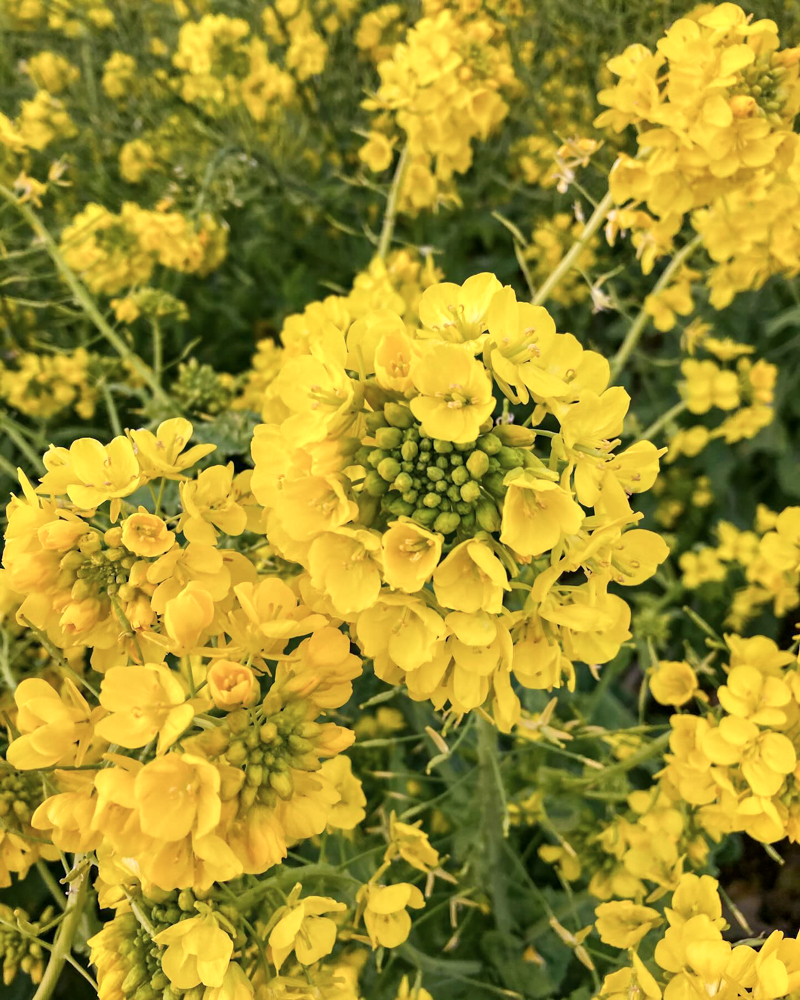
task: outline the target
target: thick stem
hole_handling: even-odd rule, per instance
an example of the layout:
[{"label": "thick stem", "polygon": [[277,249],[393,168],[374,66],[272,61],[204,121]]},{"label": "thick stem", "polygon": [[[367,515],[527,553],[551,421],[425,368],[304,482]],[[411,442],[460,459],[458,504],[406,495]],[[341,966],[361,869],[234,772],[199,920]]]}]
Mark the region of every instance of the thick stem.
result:
[{"label": "thick stem", "polygon": [[609,191],[597,206],[585,226],[581,237],[573,244],[555,269],[542,285],[532,299],[532,305],[543,305],[561,280],[573,267],[584,248],[601,227],[605,221],[613,205],[613,200]]},{"label": "thick stem", "polygon": [[511,933],[514,923],[509,904],[505,868],[503,862],[504,842],[507,831],[507,813],[501,775],[499,771],[497,729],[486,719],[479,717],[476,721],[478,733],[478,762],[479,766],[478,789],[481,814],[480,821],[480,848],[482,852],[481,866],[492,903],[492,908],[497,929],[505,934]]},{"label": "thick stem", "polygon": [[390,247],[396,221],[398,201],[408,162],[408,145],[406,144],[401,153],[395,172],[388,198],[377,250],[378,256],[385,259]]},{"label": "thick stem", "polygon": [[78,302],[99,331],[119,354],[133,369],[149,387],[155,397],[167,408],[174,409],[171,400],[158,383],[149,369],[105,320],[91,295],[66,262],[50,233],[27,204],[21,203],[11,190],[0,183],[0,196],[9,204],[15,207],[30,226],[42,243]]},{"label": "thick stem", "polygon": [[48,1000],[54,993],[64,965],[70,955],[75,935],[87,897],[89,882],[88,869],[77,876],[70,886],[64,917],[57,931],[52,951],[42,979],[34,995],[32,1000]]},{"label": "thick stem", "polygon": [[[651,318],[644,305],[630,327],[621,346],[611,363],[611,381],[615,380],[617,376],[627,362],[631,354],[637,346]],[[700,245],[702,241],[702,237],[699,233],[681,249],[674,256],[654,286],[652,294],[657,294],[667,286],[676,272]]]}]

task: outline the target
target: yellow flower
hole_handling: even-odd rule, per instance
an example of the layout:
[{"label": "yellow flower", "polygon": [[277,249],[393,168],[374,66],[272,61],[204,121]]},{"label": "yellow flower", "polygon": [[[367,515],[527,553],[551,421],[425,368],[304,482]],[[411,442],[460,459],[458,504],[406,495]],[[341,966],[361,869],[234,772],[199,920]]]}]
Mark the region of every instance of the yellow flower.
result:
[{"label": "yellow flower", "polygon": [[163,477],[169,479],[182,479],[185,470],[216,449],[216,444],[198,444],[183,452],[193,434],[192,424],[184,418],[176,417],[161,423],[154,434],[146,430],[129,430],[128,434],[135,448],[143,476],[146,481]]},{"label": "yellow flower", "polygon": [[108,500],[112,500],[111,511],[112,522],[117,518],[121,499],[138,489],[141,481],[139,465],[131,443],[123,435],[113,439],[107,447],[90,438],[81,438],[71,444],[69,451],[69,468],[75,479],[65,489],[71,501],[80,508],[91,509]]},{"label": "yellow flower", "polygon": [[538,555],[556,546],[563,535],[573,535],[579,531],[585,515],[582,509],[564,488],[556,483],[537,477],[531,470],[512,470],[506,477],[504,481],[508,488],[504,504],[500,540],[522,556]]},{"label": "yellow flower", "polygon": [[650,907],[637,904],[630,900],[626,899],[603,903],[596,908],[596,926],[601,939],[604,943],[620,949],[633,948],[655,926],[661,921],[658,911]]},{"label": "yellow flower", "polygon": [[176,923],[157,934],[152,940],[159,946],[167,946],[161,958],[161,968],[173,986],[181,990],[190,990],[202,984],[211,987],[220,987],[224,981],[233,951],[233,942],[227,933],[221,929],[214,915],[210,913]]},{"label": "yellow flower", "polygon": [[178,523],[178,530],[182,531],[188,541],[203,544],[214,545],[219,532],[232,536],[240,535],[247,527],[247,515],[245,509],[237,502],[239,495],[234,479],[234,467],[232,462],[225,466],[214,466],[200,472],[196,479],[180,483],[180,495],[183,512]]},{"label": "yellow flower", "polygon": [[16,725],[21,734],[8,746],[7,761],[20,770],[51,767],[57,764],[81,765],[93,733],[91,721],[92,713],[87,703],[70,679],[64,679],[61,696],[48,682],[38,678],[26,678],[20,682],[13,695],[18,709]]},{"label": "yellow flower", "polygon": [[329,780],[339,794],[339,801],[334,804],[328,818],[328,830],[353,830],[365,817],[367,800],[363,790],[361,781],[352,773],[352,763],[348,756],[341,754],[323,762],[320,774]]},{"label": "yellow flower", "polygon": [[474,358],[469,347],[465,345],[434,342],[428,345],[418,358],[413,359],[411,372],[413,383],[419,395],[411,399],[410,407],[415,417],[421,422],[423,431],[431,437],[456,443],[469,443],[477,439],[481,426],[493,412],[495,405],[490,377],[481,363]]},{"label": "yellow flower", "polygon": [[171,548],[175,540],[174,534],[168,530],[164,521],[159,517],[146,511],[145,507],[140,507],[138,513],[129,516],[122,523],[122,544],[131,552],[137,555],[150,558],[162,555]]},{"label": "yellow flower", "polygon": [[428,582],[440,559],[444,539],[441,534],[429,531],[412,520],[402,518],[397,521],[391,522],[388,529],[382,536],[384,580],[390,587],[404,591],[409,594],[418,592]]},{"label": "yellow flower", "polygon": [[100,704],[112,714],[97,723],[96,732],[109,741],[131,749],[144,747],[158,735],[157,754],[166,751],[193,721],[195,710],[186,700],[186,693],[179,676],[163,664],[146,664],[142,666],[111,667],[103,676],[100,694]]},{"label": "yellow flower", "polygon": [[702,750],[713,763],[724,765],[740,765],[742,774],[755,795],[769,797],[777,794],[783,785],[786,777],[793,772],[797,762],[796,752],[792,743],[785,735],[775,732],[761,732],[753,721],[726,715],[717,727],[709,730],[702,739]]},{"label": "yellow flower", "polygon": [[427,834],[421,828],[421,820],[413,825],[400,822],[393,811],[390,817],[390,842],[384,857],[386,861],[392,860],[399,855],[411,866],[421,871],[428,872],[435,868],[439,865],[439,854],[430,844]]},{"label": "yellow flower", "polygon": [[505,568],[487,543],[477,539],[470,539],[455,546],[433,573],[434,592],[439,603],[445,607],[470,614],[482,610],[492,613],[498,613],[502,610],[503,592],[510,589]]},{"label": "yellow flower", "polygon": [[308,555],[308,563],[313,586],[329,596],[336,611],[342,614],[358,613],[371,606],[379,594],[381,586],[381,575],[379,565],[381,538],[378,533],[367,529],[352,529],[343,527],[330,532],[321,533],[312,543]]},{"label": "yellow flower", "polygon": [[391,164],[393,157],[393,143],[382,133],[375,131],[370,131],[367,142],[359,148],[358,153],[359,159],[364,163],[374,172],[379,173],[387,169]]},{"label": "yellow flower", "polygon": [[177,754],[173,752],[156,758],[141,769],[136,776],[134,786],[135,803],[143,832],[158,840],[171,842],[181,840],[191,833],[201,837],[212,832],[220,821],[221,811],[219,770],[205,759],[189,754]]},{"label": "yellow flower", "polygon": [[214,602],[212,597],[202,584],[191,580],[175,597],[167,601],[164,613],[164,623],[167,633],[176,645],[176,652],[185,653],[198,644],[203,631],[212,624],[214,617]]},{"label": "yellow flower", "polygon": [[727,684],[719,686],[717,694],[721,705],[729,714],[741,719],[747,719],[757,725],[769,727],[780,727],[788,720],[787,712],[783,710],[792,702],[792,693],[788,685],[778,677],[768,676],[755,667],[745,664],[732,667],[728,675]]},{"label": "yellow flower", "polygon": [[411,919],[405,907],[418,909],[424,907],[425,903],[421,891],[415,886],[405,883],[399,883],[391,886],[382,886],[371,884],[364,885],[358,892],[357,899],[364,907],[364,921],[374,950],[379,946],[394,948],[405,942],[411,929]]},{"label": "yellow flower", "polygon": [[699,686],[697,676],[693,668],[686,661],[660,661],[656,669],[649,679],[649,686],[654,698],[659,704],[677,706],[684,705],[692,699]]},{"label": "yellow flower", "polygon": [[479,339],[487,330],[487,314],[494,297],[503,288],[496,276],[490,273],[482,273],[471,277],[461,286],[448,282],[439,282],[424,291],[419,303],[419,314],[425,335],[435,334],[441,340],[458,343],[471,342]]},{"label": "yellow flower", "polygon": [[345,904],[327,897],[313,896],[299,898],[302,890],[301,884],[297,883],[288,898],[287,905],[278,912],[282,915],[270,934],[269,945],[272,950],[272,961],[278,971],[293,950],[297,960],[303,965],[311,965],[332,952],[336,939],[336,925],[333,920],[320,915],[331,912],[340,912],[346,909]]},{"label": "yellow flower", "polygon": [[209,668],[207,675],[208,691],[216,707],[225,711],[230,711],[255,704],[258,699],[260,691],[258,680],[253,672],[248,666],[230,660],[223,659],[215,661]]}]

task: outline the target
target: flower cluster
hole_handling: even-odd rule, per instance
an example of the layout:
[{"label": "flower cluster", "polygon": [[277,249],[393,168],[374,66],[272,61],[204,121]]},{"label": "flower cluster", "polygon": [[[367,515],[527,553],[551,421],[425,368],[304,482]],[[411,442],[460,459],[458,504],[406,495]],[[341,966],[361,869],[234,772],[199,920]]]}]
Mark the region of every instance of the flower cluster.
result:
[{"label": "flower cluster", "polygon": [[[499,726],[507,730],[519,716],[520,706],[510,678],[531,689],[574,685],[573,661],[608,662],[628,636],[630,613],[625,600],[608,590],[609,584],[635,585],[651,576],[668,551],[658,535],[638,528],[628,497],[650,488],[657,474],[659,450],[646,441],[618,453],[618,437],[630,400],[625,390],[608,387],[608,363],[568,334],[559,335],[547,310],[522,303],[492,275],[482,274],[459,286],[447,283],[429,286],[419,302],[420,327],[410,330],[396,310],[369,311],[344,331],[330,319],[306,343],[306,351],[288,359],[266,391],[263,425],[254,432],[252,492],[265,507],[269,542],[283,558],[305,568],[299,587],[310,607],[342,617],[383,680],[406,683],[411,696],[464,713],[490,702]],[[517,425],[507,404],[529,408],[529,418]],[[495,385],[508,399],[496,423]]]},{"label": "flower cluster", "polygon": [[400,203],[406,211],[415,212],[458,197],[453,186],[454,175],[466,173],[472,162],[472,140],[485,140],[509,113],[500,91],[514,92],[516,82],[507,45],[504,41],[499,23],[483,15],[462,23],[447,9],[436,16],[422,18],[408,31],[405,42],[394,46],[391,57],[378,64],[381,83],[375,95],[364,102],[364,107],[376,113],[368,141],[358,153],[372,171],[382,172],[391,165],[399,131],[405,135],[407,161],[400,189]]}]

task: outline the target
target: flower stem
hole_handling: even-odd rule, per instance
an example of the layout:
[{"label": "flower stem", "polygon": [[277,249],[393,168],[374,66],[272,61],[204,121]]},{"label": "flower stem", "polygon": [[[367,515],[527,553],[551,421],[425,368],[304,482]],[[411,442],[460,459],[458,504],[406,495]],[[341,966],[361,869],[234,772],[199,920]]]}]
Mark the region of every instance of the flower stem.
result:
[{"label": "flower stem", "polygon": [[88,868],[70,883],[64,918],[57,931],[52,951],[45,972],[32,1000],[49,1000],[56,988],[64,965],[70,955],[75,934],[79,924],[87,897],[89,883]]},{"label": "flower stem", "polygon": [[[650,315],[643,306],[631,325],[619,349],[611,362],[611,379],[614,380],[627,362],[631,354],[635,350],[650,319]],[[702,242],[702,236],[698,234],[675,254],[654,286],[652,294],[657,294],[667,286],[676,272],[698,247]]]},{"label": "flower stem", "polygon": [[561,280],[573,267],[584,248],[601,227],[605,221],[613,205],[612,195],[608,192],[598,204],[585,226],[580,238],[573,244],[557,266],[541,286],[531,300],[533,305],[543,305]]},{"label": "flower stem", "polygon": [[681,414],[687,409],[687,405],[686,401],[682,400],[665,412],[637,437],[636,441],[651,440],[670,423],[673,419]]},{"label": "flower stem", "polygon": [[11,190],[0,183],[0,196],[9,204],[15,207],[39,238],[78,302],[99,331],[117,352],[130,366],[148,386],[160,403],[170,409],[174,409],[174,405],[157,381],[150,369],[146,366],[104,318],[91,295],[66,262],[53,238],[34,212],[25,204],[21,203]]},{"label": "flower stem", "polygon": [[397,211],[397,205],[408,161],[408,145],[406,144],[402,151],[397,165],[388,197],[387,204],[377,250],[377,255],[384,260],[389,250],[395,226]]},{"label": "flower stem", "polygon": [[507,812],[502,778],[499,771],[497,730],[491,722],[479,716],[476,721],[478,733],[478,790],[481,814],[481,832],[480,843],[482,856],[481,860],[497,929],[505,935],[513,931],[513,919],[508,900],[506,876],[502,859],[508,828]]}]

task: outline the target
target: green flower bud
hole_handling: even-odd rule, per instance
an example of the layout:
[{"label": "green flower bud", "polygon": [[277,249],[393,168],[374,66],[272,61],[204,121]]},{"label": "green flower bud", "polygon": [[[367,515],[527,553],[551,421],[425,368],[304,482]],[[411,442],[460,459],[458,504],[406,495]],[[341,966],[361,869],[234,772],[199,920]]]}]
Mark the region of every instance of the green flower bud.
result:
[{"label": "green flower bud", "polygon": [[413,487],[413,481],[411,476],[406,472],[401,472],[394,481],[391,488],[401,493],[405,493]]},{"label": "green flower bud", "polygon": [[477,442],[477,448],[489,455],[493,455],[497,454],[502,446],[502,441],[494,434],[489,433],[479,438]]},{"label": "green flower bud", "polygon": [[484,498],[476,505],[475,514],[477,522],[483,530],[493,533],[499,531],[501,524],[501,518],[496,506],[491,500]]},{"label": "green flower bud", "polygon": [[471,509],[470,512],[461,515],[461,529],[466,532],[469,533],[473,531],[475,526],[475,516]]},{"label": "green flower bud", "polygon": [[476,482],[471,481],[460,487],[460,495],[462,500],[466,503],[474,503],[480,497],[481,493],[480,488]]},{"label": "green flower bud", "polygon": [[393,427],[403,429],[410,429],[414,423],[414,419],[413,415],[408,407],[396,402],[390,402],[384,405],[383,414],[387,422]]},{"label": "green flower bud", "polygon": [[426,469],[427,478],[433,482],[438,482],[444,479],[444,472],[435,466],[431,466]]},{"label": "green flower bud", "polygon": [[410,516],[414,509],[413,502],[408,502],[399,497],[395,497],[388,501],[384,501],[383,505],[385,510],[393,515],[398,517],[403,516]]},{"label": "green flower bud", "polygon": [[460,491],[457,485],[452,485],[447,488],[446,495],[451,502],[456,503],[460,502]]},{"label": "green flower bud", "polygon": [[448,454],[454,450],[454,447],[452,442],[436,439],[434,442],[434,450],[439,454],[444,455]]},{"label": "green flower bud", "polygon": [[405,492],[402,496],[403,501],[409,504],[415,504],[418,498],[418,489],[412,489]]},{"label": "green flower bud", "polygon": [[436,482],[434,488],[435,492],[442,494],[446,492],[448,488],[448,484],[445,480],[441,480]]},{"label": "green flower bud", "polygon": [[482,481],[482,485],[486,490],[499,499],[503,498],[505,494],[504,475],[498,472],[493,472],[486,476]]},{"label": "green flower bud", "polygon": [[373,468],[377,468],[381,461],[388,456],[382,449],[374,448],[369,453],[366,464]]},{"label": "green flower bud", "polygon": [[515,468],[519,468],[524,465],[522,455],[518,449],[503,446],[498,453],[497,457],[501,467],[508,470]]},{"label": "green flower bud", "polygon": [[389,451],[399,448],[403,441],[402,433],[400,429],[396,427],[388,427],[378,429],[375,434],[375,439],[379,448]]},{"label": "green flower bud", "polygon": [[[425,527],[431,527],[439,513],[435,508],[418,507],[411,516],[414,521]],[[439,498],[434,495],[437,502]]]},{"label": "green flower bud", "polygon": [[[390,480],[384,479],[378,472],[373,470],[367,474],[364,484],[365,489],[370,496],[377,497],[383,496],[389,490]],[[392,480],[400,470],[397,462],[397,470],[391,478]]]},{"label": "green flower bud", "polygon": [[451,467],[460,467],[464,465],[464,460],[463,456],[454,452],[448,456]]},{"label": "green flower bud", "polygon": [[388,423],[382,412],[371,412],[366,415],[365,422],[367,430],[370,434],[375,434],[378,429],[382,427],[386,427]]},{"label": "green flower bud", "polygon": [[401,455],[404,460],[410,462],[416,458],[419,452],[419,447],[415,441],[407,440],[403,442],[401,449]]},{"label": "green flower bud", "polygon": [[395,458],[387,457],[380,462],[377,468],[378,475],[388,483],[392,483],[401,472],[400,464]]},{"label": "green flower bud", "polygon": [[451,481],[457,486],[461,486],[469,480],[470,476],[469,472],[466,466],[459,466],[461,467],[454,468],[451,473]]},{"label": "green flower bud", "polygon": [[473,479],[480,479],[489,471],[489,459],[486,453],[481,450],[475,450],[468,458],[466,462],[466,468]]},{"label": "green flower bud", "polygon": [[449,534],[457,529],[461,521],[460,516],[454,512],[444,512],[439,514],[434,522],[434,530],[443,534]]},{"label": "green flower bud", "polygon": [[288,772],[281,773],[273,771],[269,776],[269,783],[274,790],[282,799],[287,800],[292,797],[294,789],[292,778]]},{"label": "green flower bud", "polygon": [[448,458],[445,456],[440,456],[434,463],[436,467],[443,471],[449,470],[450,464]]},{"label": "green flower bud", "polygon": [[437,494],[429,491],[423,498],[423,503],[426,507],[431,508],[439,506],[441,502],[441,497]]},{"label": "green flower bud", "polygon": [[[366,526],[370,526],[373,522],[378,512],[380,500],[365,490],[357,496],[357,503],[359,511],[359,519],[360,523]],[[375,473],[370,473],[370,475],[378,475]]]}]

